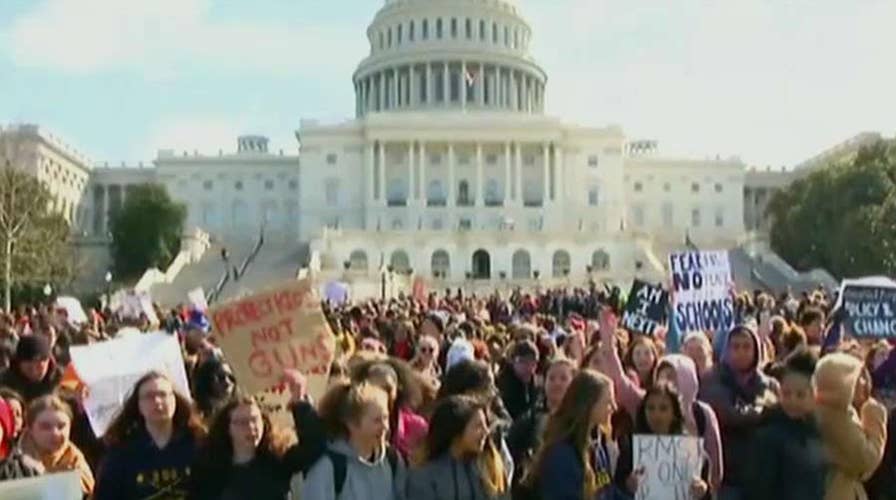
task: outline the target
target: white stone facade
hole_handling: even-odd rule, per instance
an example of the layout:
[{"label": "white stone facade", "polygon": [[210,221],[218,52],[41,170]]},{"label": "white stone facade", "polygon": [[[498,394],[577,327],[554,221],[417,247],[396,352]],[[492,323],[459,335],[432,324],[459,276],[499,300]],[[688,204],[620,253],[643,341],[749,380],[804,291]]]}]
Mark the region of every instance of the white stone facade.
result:
[{"label": "white stone facade", "polygon": [[263,224],[282,241],[310,242],[323,268],[339,271],[350,261],[350,273],[375,278],[383,265],[445,280],[486,279],[494,281],[532,279],[536,270],[543,279],[577,278],[590,272],[622,279],[640,274],[652,279],[662,267],[665,249],[682,246],[687,236],[704,248],[735,246],[747,230],[761,227],[763,205],[757,200],[758,192],[785,185],[792,177],[786,173],[750,174],[739,159],[689,160],[660,157],[652,141],[630,141],[619,126],[591,128],[570,124],[544,114],[548,76],[528,53],[534,34],[515,4],[506,0],[387,0],[366,31],[371,50],[351,77],[355,92],[355,118],[333,125],[302,119],[297,132],[298,153],[270,152],[263,136],[241,136],[235,154],[161,151],[151,166],[111,167],[72,159],[46,145],[43,155],[53,183],[60,172],[65,181],[54,190],[80,232],[100,238],[108,236],[109,214],[123,204],[132,186],[153,181],[165,185],[172,197],[188,207],[188,226],[198,226],[220,241],[253,238]]}]

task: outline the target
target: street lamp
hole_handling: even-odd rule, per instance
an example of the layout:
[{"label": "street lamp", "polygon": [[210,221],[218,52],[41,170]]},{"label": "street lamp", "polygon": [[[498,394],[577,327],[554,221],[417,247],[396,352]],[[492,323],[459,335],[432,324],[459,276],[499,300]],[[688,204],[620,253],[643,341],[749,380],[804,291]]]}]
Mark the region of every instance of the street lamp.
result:
[{"label": "street lamp", "polygon": [[111,284],[113,276],[111,271],[107,271],[104,276],[105,285],[105,289],[106,307],[109,307],[111,290]]}]

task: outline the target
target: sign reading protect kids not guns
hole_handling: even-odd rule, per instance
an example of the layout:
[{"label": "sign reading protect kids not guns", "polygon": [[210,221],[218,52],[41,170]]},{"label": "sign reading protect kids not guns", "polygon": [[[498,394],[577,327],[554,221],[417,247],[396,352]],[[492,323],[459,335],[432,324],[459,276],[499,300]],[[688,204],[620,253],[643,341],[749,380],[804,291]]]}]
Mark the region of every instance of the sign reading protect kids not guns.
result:
[{"label": "sign reading protect kids not guns", "polygon": [[239,384],[245,391],[256,394],[279,385],[285,369],[295,369],[300,371],[307,377],[309,394],[317,399],[324,392],[330,365],[334,357],[336,342],[320,307],[320,301],[309,279],[297,281],[214,307],[210,312],[216,338],[234,372]]}]

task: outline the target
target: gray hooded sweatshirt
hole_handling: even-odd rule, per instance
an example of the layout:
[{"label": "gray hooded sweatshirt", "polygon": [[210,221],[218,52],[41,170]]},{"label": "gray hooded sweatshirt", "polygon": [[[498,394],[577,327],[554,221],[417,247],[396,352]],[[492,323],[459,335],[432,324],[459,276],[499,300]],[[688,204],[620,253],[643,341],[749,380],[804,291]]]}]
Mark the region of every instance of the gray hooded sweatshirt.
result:
[{"label": "gray hooded sweatshirt", "polygon": [[397,464],[397,470],[393,473],[384,449],[379,452],[373,461],[359,457],[356,451],[344,439],[329,444],[329,450],[346,456],[346,477],[340,496],[335,497],[334,472],[332,462],[328,455],[323,455],[307,473],[302,486],[300,498],[311,500],[405,500],[406,469],[400,460]]},{"label": "gray hooded sweatshirt", "polygon": [[473,463],[455,460],[450,454],[446,454],[409,473],[407,500],[510,500],[510,490],[503,495],[490,496],[485,492],[479,472]]}]

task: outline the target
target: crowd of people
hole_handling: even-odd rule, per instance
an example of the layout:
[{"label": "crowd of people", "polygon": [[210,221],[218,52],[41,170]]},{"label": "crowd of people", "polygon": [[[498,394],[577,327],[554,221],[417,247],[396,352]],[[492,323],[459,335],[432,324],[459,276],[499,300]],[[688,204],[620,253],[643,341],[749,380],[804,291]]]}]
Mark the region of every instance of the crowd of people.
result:
[{"label": "crowd of people", "polygon": [[[635,457],[635,435],[700,437],[702,467],[687,482],[691,499],[896,500],[896,444],[890,428],[896,353],[889,342],[857,340],[843,330],[833,296],[821,289],[797,296],[747,292],[735,295],[736,325],[723,331],[680,332],[675,323],[649,335],[626,330],[619,323],[626,299],[619,289],[592,287],[474,296],[461,291],[430,294],[424,301],[409,297],[322,306],[337,343],[325,393],[311,397],[306,373],[286,369],[281,386],[289,390],[292,427],[275,420],[258,397],[242,392],[202,312],[183,307],[157,314],[163,325],[149,325],[145,318],[126,323],[109,311],[89,311],[87,323],[75,327],[50,307],[21,308],[0,317],[0,480],[12,480],[61,471],[77,471],[84,498],[111,499],[491,500],[502,499],[589,500],[634,499],[646,475]],[[102,438],[95,436],[84,411],[85,386],[67,382],[71,346],[105,341],[132,330],[165,329],[180,340],[192,395],[180,394],[166,374],[151,371],[138,380]]]}]

